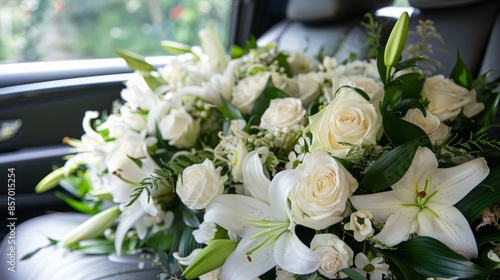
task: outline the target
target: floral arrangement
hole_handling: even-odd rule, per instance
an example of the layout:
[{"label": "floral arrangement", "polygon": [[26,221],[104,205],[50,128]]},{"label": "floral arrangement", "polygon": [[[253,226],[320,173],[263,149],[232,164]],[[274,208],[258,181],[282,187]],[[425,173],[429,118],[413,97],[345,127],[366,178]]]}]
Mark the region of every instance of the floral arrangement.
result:
[{"label": "floral arrangement", "polygon": [[429,74],[419,63],[431,60],[422,53],[403,60],[409,28],[409,14],[403,13],[396,23],[385,47],[378,52],[378,59],[350,60],[339,64],[334,57],[323,57],[320,62],[300,52],[279,51],[272,45],[258,48],[254,40],[249,40],[245,48],[234,48],[229,59],[210,26],[199,32],[201,48],[163,41],[166,49],[177,54],[167,66],[156,69],[138,55],[124,51],[118,52],[135,71],[121,94],[123,100],[111,114],[99,116],[98,112],[87,112],[83,120],[84,135],[79,139],[65,139],[75,150],[63,166],[44,178],[36,188],[39,193],[60,185],[78,196],[80,200],[57,194],[80,211],[96,215],[55,243],[72,250],[82,250],[81,243],[92,239],[101,249],[84,253],[128,253],[143,249],[154,250],[167,275],[188,279],[399,279],[452,278],[495,279],[499,277],[500,258],[499,231],[500,171],[493,160],[500,147],[500,140],[488,137],[498,108],[498,84],[488,83],[486,74],[474,80],[459,56],[450,77]]}]

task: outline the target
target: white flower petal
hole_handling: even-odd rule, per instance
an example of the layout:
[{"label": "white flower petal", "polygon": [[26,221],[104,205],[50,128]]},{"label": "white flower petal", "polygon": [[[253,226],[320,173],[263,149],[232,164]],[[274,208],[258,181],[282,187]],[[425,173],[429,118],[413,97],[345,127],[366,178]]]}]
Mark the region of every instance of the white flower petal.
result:
[{"label": "white flower petal", "polygon": [[373,214],[373,218],[377,221],[381,222],[385,222],[389,217],[401,208],[403,204],[413,203],[416,198],[414,193],[410,191],[401,189],[397,190],[366,195],[354,195],[350,197],[350,200],[356,209],[361,210],[369,210]]},{"label": "white flower petal", "polygon": [[273,179],[270,185],[269,190],[269,199],[271,210],[270,210],[274,218],[278,221],[282,221],[289,220],[289,214],[290,208],[288,204],[288,195],[292,187],[297,183],[302,180],[306,178],[307,174],[298,170],[292,169],[290,170],[285,170],[278,173]]},{"label": "white flower petal", "polygon": [[395,213],[389,217],[383,228],[374,238],[389,246],[394,246],[398,244],[403,241],[407,240],[409,234],[415,231],[416,223],[415,218],[420,208],[416,207],[407,207]]},{"label": "white flower petal", "polygon": [[484,158],[478,158],[451,168],[438,169],[432,179],[433,187],[435,188],[439,188],[438,193],[433,197],[428,202],[431,207],[437,207],[433,204],[436,200],[440,204],[445,204],[447,207],[455,204],[465,196],[488,176],[489,172],[489,169]]},{"label": "white flower petal", "polygon": [[270,207],[265,203],[254,198],[242,195],[227,194],[225,195],[216,196],[208,206],[204,216],[204,223],[213,222],[238,235],[244,237],[249,237],[255,234],[255,230],[248,226],[248,222],[254,220],[261,220],[263,219],[270,220],[268,213],[272,213]]},{"label": "white flower petal", "polygon": [[418,214],[418,218],[420,225],[418,232],[418,234],[431,237],[439,240],[456,252],[468,258],[476,258],[478,254],[478,251],[474,236],[470,227],[467,221],[460,211],[454,207],[450,207],[439,211],[437,218],[432,212],[423,210]]},{"label": "white flower petal", "polygon": [[146,213],[153,217],[154,217],[157,215],[158,211],[154,204],[153,197],[148,197],[148,196],[147,192],[143,191],[139,197],[139,201],[142,207]]},{"label": "white flower petal", "polygon": [[274,249],[274,257],[278,265],[289,272],[297,274],[308,274],[317,270],[320,264],[320,259],[319,255],[303,244],[292,229],[282,234],[276,242]]},{"label": "white flower petal", "polygon": [[255,279],[275,266],[276,262],[273,257],[273,246],[265,246],[255,251],[249,256],[247,256],[247,252],[253,249],[261,243],[263,242],[266,236],[255,239],[242,239],[234,252],[230,254],[222,268],[222,279]]},{"label": "white flower petal", "polygon": [[265,176],[262,164],[259,157],[259,152],[266,148],[262,147],[249,153],[245,156],[242,167],[243,181],[245,187],[250,193],[253,197],[262,201],[268,203],[268,199],[269,195],[268,191],[271,181]]},{"label": "white flower petal", "polygon": [[[125,237],[129,229],[133,227],[140,218],[145,214],[142,208],[138,208],[133,211],[124,211],[121,218],[116,230],[114,244],[117,255],[121,255],[122,244]],[[134,206],[129,206],[132,207]]]},{"label": "white flower petal", "polygon": [[438,166],[438,163],[435,155],[429,148],[419,147],[417,150],[410,167],[402,178],[396,183],[392,187],[394,190],[399,189],[403,189],[412,191],[416,191],[415,190],[416,183],[421,186],[425,185],[425,180],[432,177],[434,173]]}]

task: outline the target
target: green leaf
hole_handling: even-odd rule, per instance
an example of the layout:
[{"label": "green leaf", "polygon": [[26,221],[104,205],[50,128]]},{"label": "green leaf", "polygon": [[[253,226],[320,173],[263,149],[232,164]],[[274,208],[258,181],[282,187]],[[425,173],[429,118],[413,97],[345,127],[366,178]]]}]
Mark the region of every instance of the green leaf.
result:
[{"label": "green leaf", "polygon": [[394,111],[403,113],[402,114],[402,115],[406,114],[406,112],[410,109],[415,108],[419,109],[422,113],[424,117],[425,117],[427,113],[426,110],[425,106],[420,100],[412,98],[403,98],[394,109]]},{"label": "green leaf", "polygon": [[338,89],[337,89],[336,93],[340,91],[340,89],[344,88],[348,88],[354,91],[362,96],[365,100],[370,101],[371,101],[370,97],[369,96],[366,92],[359,88],[354,87],[346,85],[342,86]]},{"label": "green leaf", "polygon": [[281,98],[285,98],[289,96],[283,91],[275,87],[270,76],[265,87],[263,91],[260,95],[255,102],[253,107],[250,113],[250,116],[255,117],[254,121],[251,123],[259,124],[261,117],[265,111],[269,106],[272,99]]},{"label": "green leaf", "polygon": [[201,248],[203,245],[196,242],[196,241],[192,233],[194,229],[190,227],[186,226],[184,226],[184,228],[180,236],[178,248],[178,251],[181,256],[188,256],[193,250],[197,248]]},{"label": "green leaf", "polygon": [[221,96],[223,103],[224,107],[220,107],[216,108],[223,114],[223,116],[229,120],[240,119],[244,119],[244,118],[240,110],[230,103],[227,99],[222,96]]},{"label": "green leaf", "polygon": [[163,40],[161,41],[160,42],[160,46],[168,53],[175,55],[180,55],[188,53],[191,53],[191,46],[179,42],[167,40]]},{"label": "green leaf", "polygon": [[366,278],[364,277],[356,271],[349,268],[345,268],[340,270],[347,275],[351,280],[366,280]]},{"label": "green leaf", "polygon": [[141,160],[130,156],[127,153],[127,157],[131,160],[140,168],[141,168],[143,163],[142,162]]},{"label": "green leaf", "polygon": [[[480,248],[479,249],[478,256],[479,257],[474,260],[475,263],[484,268],[493,272],[491,276],[495,275],[495,277],[491,277],[488,279],[500,279],[500,263],[492,260],[488,257],[488,252],[494,248],[495,247],[491,244],[486,245],[488,246],[484,246]],[[498,235],[498,231],[495,233]],[[498,241],[498,236],[497,238]]]},{"label": "green leaf", "polygon": [[146,238],[145,242],[146,246],[155,250],[157,250],[157,252],[161,252],[165,251],[169,249],[172,243],[173,239],[173,233],[170,231],[159,231]]},{"label": "green leaf", "polygon": [[481,231],[477,234],[476,239],[477,246],[479,247],[483,245],[488,244],[491,242],[496,241],[500,241],[500,239],[499,232],[495,229],[494,229],[490,231]]},{"label": "green leaf", "polygon": [[389,187],[401,179],[408,169],[412,162],[418,147],[419,142],[418,138],[413,140],[386,152],[368,168],[363,178],[360,183],[360,187],[368,190],[377,191],[385,189]]},{"label": "green leaf", "polygon": [[181,206],[181,211],[183,220],[185,224],[186,225],[193,228],[198,228],[201,223],[200,220],[202,220],[202,217],[198,217],[203,214],[202,212],[198,211],[198,213],[188,208],[183,204]]},{"label": "green leaf", "polygon": [[409,26],[409,16],[407,12],[403,12],[397,21],[390,34],[386,46],[384,56],[384,63],[389,69],[396,65],[404,50],[406,43],[408,34]]},{"label": "green leaf", "polygon": [[417,62],[427,60],[423,57],[415,57],[399,62],[395,67],[395,72],[399,72],[400,71],[409,68],[418,67],[420,68]]},{"label": "green leaf", "polygon": [[122,57],[131,68],[138,71],[145,72],[155,71],[155,67],[145,61],[144,57],[132,52],[120,49],[119,49],[115,51],[120,57]]},{"label": "green leaf", "polygon": [[424,277],[431,277],[450,278],[454,277],[476,279],[488,279],[489,271],[475,264],[463,256],[453,251],[441,242],[430,237],[419,236],[410,239],[398,245],[396,250],[377,250],[392,260],[398,267],[404,275],[406,279],[422,279],[414,274],[417,274]]},{"label": "green leaf", "polygon": [[377,64],[377,68],[382,81],[384,85],[387,83],[388,79],[388,69],[389,69],[384,63],[383,57],[384,57],[385,48],[382,45],[378,50],[377,61],[376,59]]},{"label": "green leaf", "polygon": [[167,84],[159,75],[158,73],[153,71],[149,72],[142,71],[140,72],[147,85],[148,85],[150,89],[154,91],[159,87]]},{"label": "green leaf", "polygon": [[191,262],[190,264],[183,273],[182,276],[188,279],[194,279],[200,276],[216,269],[222,266],[226,260],[229,255],[236,249],[237,243],[227,239],[219,239],[213,241],[206,247],[202,250],[199,253]]},{"label": "green leaf", "polygon": [[399,76],[394,80],[399,80],[402,82],[403,90],[403,98],[409,98],[420,99],[420,95],[424,85],[425,81],[425,77],[420,73],[410,73]]},{"label": "green leaf", "polygon": [[73,199],[58,191],[57,190],[54,194],[56,197],[62,200],[74,209],[79,212],[93,215],[99,213],[100,211],[97,207],[102,203],[99,203],[93,202],[93,205],[91,206],[83,202]]},{"label": "green leaf", "polygon": [[468,89],[471,90],[472,88],[473,81],[472,76],[469,70],[466,65],[463,61],[458,50],[457,51],[457,60],[455,65],[450,75],[450,77],[455,83]]},{"label": "green leaf", "polygon": [[288,77],[293,77],[293,74],[290,66],[287,60],[287,55],[284,55],[286,54],[280,52],[274,59],[273,61],[277,61],[280,68],[282,68],[287,76]]},{"label": "green leaf", "polygon": [[392,144],[396,146],[409,142],[416,140],[418,141],[420,146],[425,146],[431,148],[432,144],[429,139],[427,135],[420,127],[395,116],[391,113],[386,110],[383,110],[383,126],[384,132],[387,137]]},{"label": "green leaf", "polygon": [[498,201],[500,201],[500,166],[496,166],[490,170],[488,177],[479,185],[466,195],[463,199],[458,202],[455,206],[464,216],[470,224],[477,218],[479,217],[484,210]]},{"label": "green leaf", "polygon": [[393,110],[397,105],[399,103],[403,96],[403,84],[401,80],[393,80],[385,85],[384,88],[384,97],[383,102],[384,106],[383,107],[387,109],[389,111],[393,111]]}]

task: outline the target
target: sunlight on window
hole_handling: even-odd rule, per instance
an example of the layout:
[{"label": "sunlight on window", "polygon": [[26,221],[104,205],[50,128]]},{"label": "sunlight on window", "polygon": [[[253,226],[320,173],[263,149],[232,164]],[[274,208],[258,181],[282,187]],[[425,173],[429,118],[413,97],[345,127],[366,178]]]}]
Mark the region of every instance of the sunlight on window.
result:
[{"label": "sunlight on window", "polygon": [[231,7],[231,0],[86,0],[0,0],[0,63],[12,63],[38,61],[52,61],[78,59],[107,58],[117,57],[114,51],[118,48],[125,49],[146,56],[166,55],[158,43],[162,40],[172,40],[192,45],[199,44],[197,32],[209,22],[213,22],[222,41],[226,43],[228,38]]}]

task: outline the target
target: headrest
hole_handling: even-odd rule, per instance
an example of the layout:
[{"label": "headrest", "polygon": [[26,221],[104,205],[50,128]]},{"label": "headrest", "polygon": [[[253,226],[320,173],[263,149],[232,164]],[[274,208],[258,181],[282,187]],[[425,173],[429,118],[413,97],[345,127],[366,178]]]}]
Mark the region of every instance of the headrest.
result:
[{"label": "headrest", "polygon": [[409,0],[410,5],[417,8],[422,9],[434,9],[451,8],[472,5],[478,3],[485,2],[491,0]]},{"label": "headrest", "polygon": [[288,19],[292,20],[310,22],[319,22],[336,21],[364,14],[364,13],[375,10],[392,2],[389,0],[315,0],[312,1],[308,0],[289,0],[287,7],[287,15]]}]

